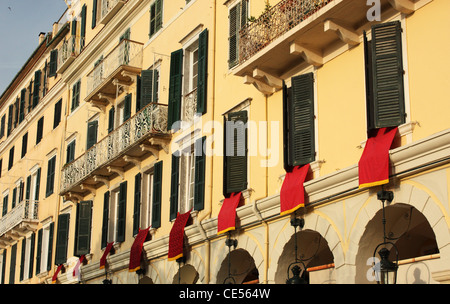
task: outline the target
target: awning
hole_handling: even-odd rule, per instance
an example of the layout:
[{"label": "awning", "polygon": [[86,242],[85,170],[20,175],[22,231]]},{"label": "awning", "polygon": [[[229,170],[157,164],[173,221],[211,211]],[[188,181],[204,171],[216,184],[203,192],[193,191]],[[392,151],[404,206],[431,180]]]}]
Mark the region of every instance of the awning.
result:
[{"label": "awning", "polygon": [[302,166],[297,166],[293,168],[292,172],[287,172],[284,179],[280,194],[280,215],[288,214],[293,212],[299,208],[304,206],[305,202],[305,197],[304,184],[306,177],[310,167],[310,163]]},{"label": "awning", "polygon": [[143,243],[144,243],[148,235],[148,230],[149,232],[150,227],[149,227],[145,229],[139,229],[139,231],[135,239],[131,248],[130,253],[129,271],[132,272],[139,270],[141,267],[141,260]]},{"label": "awning", "polygon": [[62,265],[61,263],[57,268],[53,276],[52,277],[52,282],[53,284],[56,283],[57,277],[59,273],[64,267],[63,263]]},{"label": "awning", "polygon": [[111,243],[108,243],[102,256],[100,260],[100,269],[102,269],[104,268],[106,264],[106,260],[107,256],[110,252],[113,247],[114,242],[109,242]]},{"label": "awning", "polygon": [[169,246],[168,259],[169,261],[176,260],[183,256],[184,236],[184,229],[189,218],[192,209],[187,212],[183,214],[178,213],[174,224],[170,232],[169,239]]},{"label": "awning", "polygon": [[241,199],[242,193],[238,192],[239,193],[232,193],[229,198],[225,198],[218,216],[218,234],[221,234],[231,230],[235,230],[236,209]]},{"label": "awning", "polygon": [[78,276],[79,272],[79,268],[83,263],[85,259],[85,255],[81,255],[78,261],[73,270],[73,276]]},{"label": "awning", "polygon": [[358,164],[359,172],[359,188],[370,187],[385,184],[389,182],[389,151],[398,129],[397,127],[393,128],[382,128],[378,130],[376,136],[370,137],[367,141],[361,158]]}]

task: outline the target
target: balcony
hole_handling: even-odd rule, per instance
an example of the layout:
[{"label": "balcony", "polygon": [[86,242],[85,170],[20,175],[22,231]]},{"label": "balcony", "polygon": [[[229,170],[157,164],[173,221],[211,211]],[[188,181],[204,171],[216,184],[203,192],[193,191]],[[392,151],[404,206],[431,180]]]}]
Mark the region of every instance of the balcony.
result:
[{"label": "balcony", "polygon": [[21,238],[26,236],[27,233],[31,231],[35,231],[39,223],[38,216],[38,202],[36,201],[23,200],[14,208],[4,216],[0,220],[0,248],[4,248],[10,245]]},{"label": "balcony", "polygon": [[104,24],[108,23],[111,18],[119,11],[126,2],[125,0],[103,0],[101,1],[101,5],[100,24]]},{"label": "balcony", "polygon": [[[244,83],[252,84],[265,94],[271,94],[281,89],[283,77],[292,73],[302,64],[320,67],[338,49],[346,46],[351,47],[360,43],[363,31],[370,28],[370,23],[367,17],[367,13],[371,6],[366,5],[366,1],[342,0],[283,0],[266,11],[256,21],[247,23],[240,31],[239,44],[239,65],[233,69],[233,73],[238,76],[244,77]],[[380,0],[383,21],[388,14],[392,15],[397,12],[411,12],[401,5],[409,1],[389,0]],[[419,0],[414,3],[408,2],[413,6],[418,6]]]},{"label": "balcony", "polygon": [[77,198],[82,195],[87,191],[93,192],[101,184],[108,184],[110,179],[116,176],[123,176],[124,172],[133,165],[140,166],[141,161],[145,158],[151,155],[158,157],[159,151],[163,149],[168,153],[168,143],[170,139],[169,131],[167,129],[167,105],[151,103],[129,119],[88,150],[82,155],[64,167],[62,171],[61,182],[61,195],[64,195],[70,199],[71,196]]},{"label": "balcony", "polygon": [[82,48],[82,45],[84,45],[84,38],[76,36],[71,36],[67,41],[66,39],[58,49],[58,59],[57,66],[58,68],[56,72],[60,74],[64,72],[67,68],[75,59],[81,52]]},{"label": "balcony", "polygon": [[135,76],[141,74],[143,56],[142,52],[143,48],[143,44],[135,41],[124,39],[102,60],[101,60],[87,76],[87,96],[85,100],[99,107],[104,107],[109,102],[114,103],[113,101],[116,97],[117,86],[129,86],[135,80]]},{"label": "balcony", "polygon": [[196,88],[190,92],[183,97],[182,118],[183,121],[189,123],[193,123],[195,115],[197,112],[197,88]]}]

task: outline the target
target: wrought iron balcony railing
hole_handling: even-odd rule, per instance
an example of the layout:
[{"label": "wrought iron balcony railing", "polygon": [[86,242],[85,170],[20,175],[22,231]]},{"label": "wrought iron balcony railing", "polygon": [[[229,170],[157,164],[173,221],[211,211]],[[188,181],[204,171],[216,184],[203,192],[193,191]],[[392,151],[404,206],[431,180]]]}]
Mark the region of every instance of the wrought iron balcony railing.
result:
[{"label": "wrought iron balcony railing", "polygon": [[[4,241],[4,235],[11,231],[15,232],[15,234],[19,231],[27,231],[28,226],[26,227],[20,227],[20,223],[30,222],[34,222],[38,220],[38,208],[39,204],[38,201],[30,200],[23,200],[16,206],[10,211],[1,218],[0,219],[0,242]],[[18,231],[12,231],[16,229],[14,228],[18,228]]]},{"label": "wrought iron balcony railing", "polygon": [[143,44],[138,42],[132,41],[127,39],[123,39],[108,55],[101,60],[87,76],[87,94],[86,101],[93,99],[102,99],[97,96],[99,92],[105,95],[111,95],[115,96],[116,88],[113,80],[116,79],[122,82],[122,78],[127,78],[130,74],[139,74],[141,69],[143,57],[142,52],[143,48]]},{"label": "wrought iron balcony railing", "polygon": [[187,122],[189,123],[194,121],[194,117],[197,112],[197,88],[196,88],[184,96],[183,103],[183,121]]},{"label": "wrought iron balcony railing", "polygon": [[102,0],[101,3],[101,8],[100,21],[102,24],[106,24],[115,14],[126,2],[126,0]]},{"label": "wrought iron balcony railing", "polygon": [[82,155],[64,167],[62,171],[61,180],[61,193],[65,193],[88,177],[96,170],[108,165],[114,160],[125,155],[128,150],[152,135],[161,135],[168,134],[167,127],[167,105],[151,103],[137,113],[93,146]]},{"label": "wrought iron balcony railing", "polygon": [[58,50],[58,60],[57,64],[58,68],[58,73],[62,73],[82,51],[82,47],[84,44],[84,37],[72,36],[69,39],[64,41]]},{"label": "wrought iron balcony railing", "polygon": [[247,23],[240,31],[239,46],[239,63],[241,64],[250,58],[269,44],[274,40],[282,35],[319,10],[332,1],[330,0],[283,0],[262,14],[259,18],[252,22]]}]

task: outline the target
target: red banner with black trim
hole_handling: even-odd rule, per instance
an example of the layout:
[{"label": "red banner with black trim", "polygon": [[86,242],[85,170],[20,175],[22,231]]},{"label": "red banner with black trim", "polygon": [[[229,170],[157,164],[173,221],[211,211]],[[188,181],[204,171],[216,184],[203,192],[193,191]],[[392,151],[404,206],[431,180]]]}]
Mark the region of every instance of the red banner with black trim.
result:
[{"label": "red banner with black trim", "polygon": [[59,272],[64,268],[64,265],[62,264],[60,264],[57,268],[55,272],[52,277],[52,282],[53,284],[56,283]]},{"label": "red banner with black trim", "polygon": [[100,260],[100,269],[101,269],[105,268],[107,255],[108,255],[113,247],[114,242],[109,242],[111,243],[108,243],[102,256]]},{"label": "red banner with black trim", "polygon": [[169,261],[176,260],[183,256],[184,239],[184,229],[190,216],[191,210],[183,214],[178,213],[174,224],[170,232],[169,239],[169,246],[168,259]]},{"label": "red banner with black trim", "polygon": [[134,241],[130,250],[130,254],[129,271],[132,272],[139,270],[141,267],[141,260],[143,244],[147,238],[150,227],[149,227],[145,229],[139,229],[139,231]]},{"label": "red banner with black trim", "polygon": [[286,173],[280,193],[280,215],[288,214],[293,212],[299,208],[305,206],[305,198],[304,183],[311,164],[306,164],[306,165],[294,167],[291,172]]},{"label": "red banner with black trim", "polygon": [[393,128],[384,128],[378,129],[377,133],[375,136],[368,138],[362,155],[358,163],[359,177],[359,188],[370,187],[385,184],[389,182],[389,151],[398,129],[397,127]]},{"label": "red banner with black trim", "polygon": [[236,222],[236,209],[242,197],[242,192],[232,193],[229,197],[224,199],[221,209],[218,216],[218,230],[217,234],[222,234],[228,231],[235,230]]}]

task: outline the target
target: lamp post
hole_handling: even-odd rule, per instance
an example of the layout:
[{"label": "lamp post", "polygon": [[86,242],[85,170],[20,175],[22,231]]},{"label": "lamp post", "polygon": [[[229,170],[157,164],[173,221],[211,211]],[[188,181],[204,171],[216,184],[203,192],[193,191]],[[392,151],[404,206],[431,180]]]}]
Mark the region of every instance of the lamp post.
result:
[{"label": "lamp post", "polygon": [[[377,195],[378,200],[382,201],[382,210],[383,238],[383,242],[378,245],[375,249],[373,255],[374,262],[376,258],[376,253],[378,253],[380,257],[380,262],[376,264],[374,268],[378,285],[379,284],[396,284],[397,279],[398,261],[398,250],[394,243],[387,241],[386,231],[385,228],[386,224],[385,211],[385,201],[392,202],[394,196],[392,191],[387,191],[383,190],[378,192]],[[395,248],[396,258],[396,262],[389,261],[390,250],[385,247],[390,244],[394,250]],[[378,249],[381,247],[380,251]]]},{"label": "lamp post", "polygon": [[[297,227],[300,227],[300,229],[304,227],[304,219],[295,217],[291,219],[291,226],[293,226],[295,230],[294,237],[294,245],[295,257],[295,261],[289,265],[287,271],[287,275],[288,279],[286,280],[286,284],[308,284],[308,283],[305,279],[301,277],[302,269],[306,272],[306,267],[302,260],[301,261],[298,257],[297,250]],[[294,276],[290,277],[290,269],[293,275]]]}]

